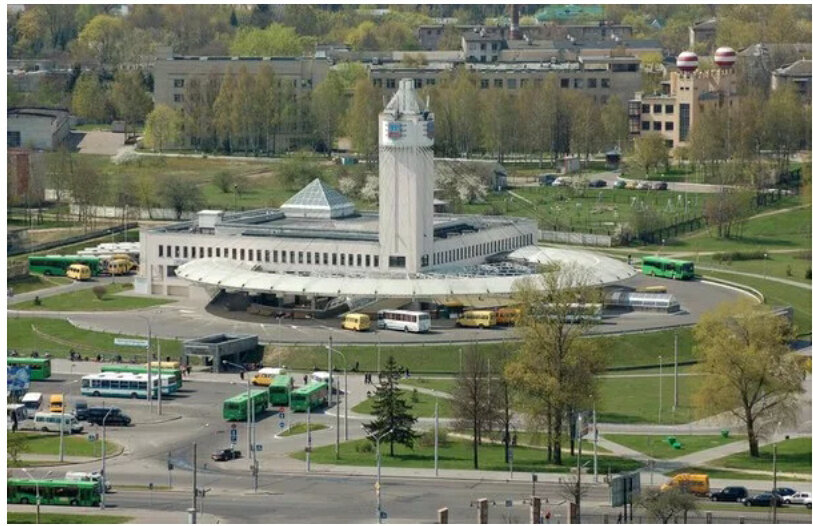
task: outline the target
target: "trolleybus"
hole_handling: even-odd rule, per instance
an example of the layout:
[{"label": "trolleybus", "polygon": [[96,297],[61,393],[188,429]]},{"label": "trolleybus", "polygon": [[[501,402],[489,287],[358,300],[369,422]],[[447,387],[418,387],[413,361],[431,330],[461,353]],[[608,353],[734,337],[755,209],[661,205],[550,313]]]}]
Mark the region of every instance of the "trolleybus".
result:
[{"label": "trolleybus", "polygon": [[[101,366],[101,372],[116,372],[140,374],[144,374],[148,373],[148,368],[146,364],[111,364]],[[174,382],[173,386],[176,390],[181,388],[183,384],[182,375],[180,369],[173,369],[162,366],[160,370],[161,375],[170,375],[174,378]],[[150,371],[153,375],[157,375],[159,370],[157,365],[152,365]]]},{"label": "trolleybus", "polygon": [[680,260],[656,256],[646,256],[642,258],[642,273],[646,275],[670,278],[675,279],[692,279],[694,276],[694,264],[689,261]]},{"label": "trolleybus", "polygon": [[294,390],[291,394],[291,410],[298,412],[308,411],[309,406],[311,410],[320,408],[327,403],[327,384],[323,382],[313,382]]},{"label": "trolleybus", "polygon": [[7,357],[7,366],[28,366],[30,371],[30,380],[43,380],[49,378],[51,375],[51,362],[50,358],[38,358],[16,357]]},{"label": "trolleybus", "polygon": [[[223,419],[230,421],[243,421],[247,420],[249,409],[249,394],[245,393],[235,396],[224,401],[223,406]],[[256,415],[266,410],[268,406],[269,394],[267,389],[253,389],[250,393],[250,399],[253,410],[252,414],[256,419]]]},{"label": "trolleybus", "polygon": [[293,377],[286,375],[276,375],[273,379],[268,388],[269,400],[270,405],[277,406],[288,406],[290,401],[291,394],[294,389]]},{"label": "trolleybus", "polygon": [[[148,390],[148,375],[144,374],[120,372],[104,372],[96,374],[83,376],[81,383],[81,394],[88,396],[126,397],[135,398],[147,398]],[[171,387],[174,383],[174,376],[162,374],[160,380],[162,394],[170,394],[175,390]],[[151,379],[151,395],[154,399],[158,395],[159,377],[155,373]]]},{"label": "trolleybus", "polygon": [[99,506],[101,495],[100,482],[52,479],[46,479],[38,480],[26,478],[9,478],[7,482],[7,504],[36,504],[38,495],[42,505]]},{"label": "trolleybus", "polygon": [[86,256],[70,255],[63,256],[59,255],[49,255],[45,256],[31,256],[28,258],[29,272],[46,275],[65,276],[69,267],[73,264],[79,264],[86,265],[90,270],[92,275],[96,276],[100,273],[101,267],[99,258]]}]

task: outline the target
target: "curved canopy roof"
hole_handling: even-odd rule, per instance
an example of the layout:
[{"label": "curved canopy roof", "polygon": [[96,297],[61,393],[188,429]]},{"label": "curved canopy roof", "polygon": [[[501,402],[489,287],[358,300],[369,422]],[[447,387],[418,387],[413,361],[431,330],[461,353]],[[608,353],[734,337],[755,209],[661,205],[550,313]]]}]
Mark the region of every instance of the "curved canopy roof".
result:
[{"label": "curved canopy roof", "polygon": [[[508,295],[513,291],[514,284],[526,276],[424,275],[414,278],[381,274],[315,275],[299,275],[264,272],[255,264],[222,259],[207,258],[191,261],[175,269],[177,276],[192,283],[234,291],[257,293],[267,292],[329,296],[376,296],[414,298]],[[583,251],[528,246],[513,252],[511,258],[544,264],[558,263],[564,267],[580,266],[589,282],[598,285],[615,282],[631,277],[635,272],[633,268],[620,261],[600,254]]]}]

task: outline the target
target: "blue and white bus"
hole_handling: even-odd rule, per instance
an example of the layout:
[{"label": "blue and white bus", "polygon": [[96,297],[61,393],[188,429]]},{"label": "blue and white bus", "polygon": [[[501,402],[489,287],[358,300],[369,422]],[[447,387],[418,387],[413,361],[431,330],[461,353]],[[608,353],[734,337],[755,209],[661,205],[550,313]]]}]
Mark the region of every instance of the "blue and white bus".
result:
[{"label": "blue and white bus", "polygon": [[[127,397],[134,398],[147,398],[148,388],[148,374],[107,372],[83,376],[81,386],[81,394],[89,396]],[[167,395],[172,394],[177,388],[174,376],[167,374],[161,374],[161,393]],[[158,374],[153,374],[152,378],[151,397],[157,397],[159,381]]]}]

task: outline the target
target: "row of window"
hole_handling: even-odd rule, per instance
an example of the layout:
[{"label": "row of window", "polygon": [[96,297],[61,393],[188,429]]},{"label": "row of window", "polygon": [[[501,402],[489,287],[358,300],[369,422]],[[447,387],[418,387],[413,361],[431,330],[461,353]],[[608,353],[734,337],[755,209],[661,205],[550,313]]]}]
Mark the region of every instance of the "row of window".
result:
[{"label": "row of window", "polygon": [[162,245],[158,245],[158,256],[179,259],[189,259],[218,257],[229,258],[242,261],[290,264],[325,265],[338,265],[342,266],[376,268],[380,265],[378,255],[362,254],[294,251],[249,249],[241,248],[231,248],[231,257],[228,247],[206,247]]},{"label": "row of window", "polygon": [[610,89],[610,78],[604,78],[599,79],[595,78],[589,78],[585,79],[581,78],[576,78],[570,79],[566,78],[560,78],[560,88],[567,88],[571,87],[571,80],[573,89],[584,89],[585,87],[588,89],[597,89],[599,86],[604,89]]},{"label": "row of window", "polygon": [[674,123],[669,121],[663,123],[660,121],[653,121],[651,129],[650,127],[650,121],[641,121],[641,128],[643,131],[647,131],[651,130],[655,131],[659,131],[663,130],[668,131],[673,131],[674,127]]},{"label": "row of window", "polygon": [[652,104],[652,105],[644,103],[641,108],[642,113],[650,113],[650,109],[652,113],[659,114],[663,113],[668,114],[674,114],[674,105],[670,104],[664,104],[666,105],[658,104]]},{"label": "row of window", "polygon": [[[436,79],[432,78],[423,79],[421,78],[413,78],[416,89],[422,88],[425,84],[428,86],[436,84]],[[387,89],[396,89],[397,85],[397,79],[392,78],[385,79],[385,85]],[[380,88],[382,85],[382,79],[373,79],[373,85]]]},{"label": "row of window", "polygon": [[[505,79],[498,78],[494,79],[480,79],[480,89],[489,89],[489,87],[514,89],[526,87],[532,80],[535,86],[541,86],[543,79],[539,78],[532,79],[528,78],[509,78]],[[611,86],[609,78],[575,78],[571,79],[567,78],[560,78],[560,88],[587,89],[609,89]],[[426,85],[435,85],[437,79],[431,78],[424,79],[418,78],[414,78],[415,87],[419,89]],[[397,85],[397,79],[393,78],[383,79],[383,85],[388,89],[396,89]],[[373,85],[377,87],[382,87],[382,79],[373,79]],[[645,113],[649,112],[648,105],[643,105],[647,108]],[[178,101],[176,96],[176,102],[183,102],[182,99]],[[673,113],[671,110],[666,113]]]},{"label": "row of window", "polygon": [[469,259],[515,249],[531,244],[533,242],[531,233],[514,237],[450,250],[433,253],[433,265],[437,265],[449,263],[456,261]]}]

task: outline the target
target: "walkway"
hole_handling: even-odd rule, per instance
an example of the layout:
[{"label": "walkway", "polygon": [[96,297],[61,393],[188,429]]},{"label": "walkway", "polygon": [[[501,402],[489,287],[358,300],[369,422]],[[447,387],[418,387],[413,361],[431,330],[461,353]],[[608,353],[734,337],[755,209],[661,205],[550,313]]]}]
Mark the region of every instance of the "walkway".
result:
[{"label": "walkway", "polygon": [[813,286],[808,283],[803,283],[796,281],[783,278],[752,273],[732,270],[715,267],[701,266],[696,266],[697,269],[731,274],[759,279],[762,279],[809,290],[813,290]]}]

